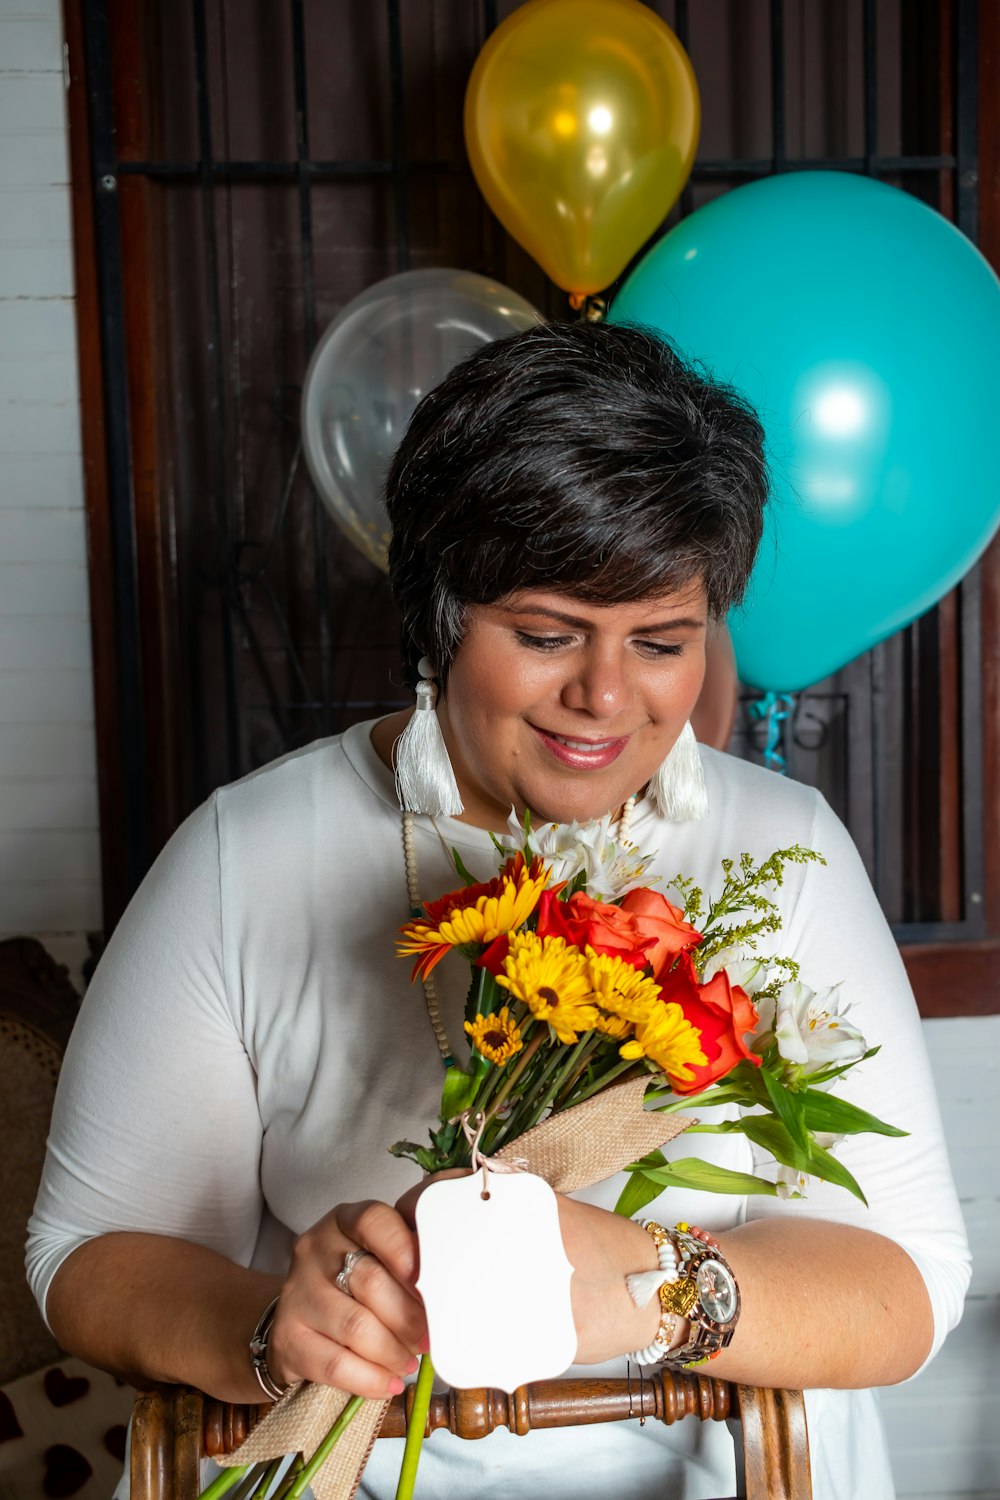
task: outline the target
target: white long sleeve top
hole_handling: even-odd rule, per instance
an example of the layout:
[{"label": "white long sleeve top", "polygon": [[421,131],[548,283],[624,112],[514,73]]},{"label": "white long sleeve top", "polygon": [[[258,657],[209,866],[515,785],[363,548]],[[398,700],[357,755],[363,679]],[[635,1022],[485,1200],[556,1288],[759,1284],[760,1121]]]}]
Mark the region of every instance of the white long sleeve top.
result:
[{"label": "white long sleeve top", "polygon": [[[82,1242],[110,1231],[156,1232],[204,1244],[242,1264],[283,1273],[294,1238],[339,1202],[377,1196],[391,1202],[414,1182],[416,1169],[385,1149],[398,1138],[423,1140],[439,1106],[442,1065],[420,993],[394,950],[397,928],[409,916],[399,814],[392,778],[371,747],[369,723],[295,753],[218,792],[186,821],[162,853],[114,934],[88,992],[66,1056],[28,1249],[29,1276],[41,1306],[59,1264]],[[717,891],[721,859],[748,851],[758,858],[795,842],[820,850],[829,863],[790,868],[779,896],[784,923],[775,951],[794,954],[815,989],[840,980],[855,1023],[881,1052],[849,1075],[841,1091],[859,1105],[911,1132],[905,1139],[853,1136],[837,1152],[868,1194],[868,1208],[841,1189],[815,1183],[806,1202],[670,1191],[646,1211],[667,1223],[683,1218],[720,1231],[755,1217],[808,1215],[866,1227],[899,1242],[920,1269],[934,1310],[934,1351],[960,1316],[970,1265],[917,1012],[896,948],[848,834],[816,791],[703,748],[711,812],[702,823],[666,824],[645,801],[637,806],[631,835],[664,883],[680,871]],[[425,1443],[420,1493],[435,1500],[468,1495],[497,1500],[544,1493],[548,1500],[638,1500],[656,1492],[686,1499],[733,1492],[732,1444],[724,1425],[689,1420],[673,1428],[630,1422],[463,1442],[441,1432]],[[879,1500],[894,1493],[874,1393],[867,1391],[807,1392],[814,1493],[818,1500],[856,1494]],[[487,833],[451,819],[417,818],[416,837],[421,895],[427,901],[454,887],[453,845],[477,878],[493,876],[497,860]],[[462,1022],[467,966],[455,957],[437,969],[442,1010],[456,1056],[465,1056]],[[767,1170],[744,1136],[698,1136],[697,1152],[737,1170]],[[378,1442],[359,1493],[374,1500],[394,1494],[401,1444]],[[611,1209],[624,1181],[618,1176],[579,1195]],[[519,1268],[495,1268],[484,1278],[488,1289],[517,1288]],[[683,1136],[666,1148],[668,1156],[693,1154]],[[623,1361],[577,1373],[625,1373]]]}]

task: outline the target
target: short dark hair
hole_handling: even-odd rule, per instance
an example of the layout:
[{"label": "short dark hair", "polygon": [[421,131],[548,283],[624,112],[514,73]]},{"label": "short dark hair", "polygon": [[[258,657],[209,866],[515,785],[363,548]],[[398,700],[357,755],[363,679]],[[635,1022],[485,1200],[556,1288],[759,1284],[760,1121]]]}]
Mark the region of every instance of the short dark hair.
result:
[{"label": "short dark hair", "polygon": [[542,324],[484,346],[450,372],[418,405],[388,471],[385,499],[392,528],[389,576],[402,619],[405,675],[412,685],[420,656],[429,655],[443,685],[463,637],[466,606],[495,601],[521,589],[544,588],[599,604],[630,602],[670,591],[700,577],[706,584],[710,612],[718,618],[743,596],[760,540],[768,483],[761,424],[746,400],[685,361],[663,337],[647,328],[584,321]]}]

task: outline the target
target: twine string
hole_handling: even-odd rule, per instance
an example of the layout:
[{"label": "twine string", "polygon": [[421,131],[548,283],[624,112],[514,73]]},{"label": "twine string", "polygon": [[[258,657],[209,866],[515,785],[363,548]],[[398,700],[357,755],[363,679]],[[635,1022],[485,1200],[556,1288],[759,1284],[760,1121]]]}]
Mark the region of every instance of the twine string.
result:
[{"label": "twine string", "polygon": [[483,1174],[482,1197],[489,1198],[489,1173],[507,1174],[521,1172],[528,1169],[529,1164],[526,1158],[510,1158],[503,1160],[486,1156],[480,1149],[481,1140],[487,1124],[487,1116],[482,1110],[466,1110],[448,1122],[459,1125],[470,1147],[471,1167],[473,1173],[481,1169]]}]

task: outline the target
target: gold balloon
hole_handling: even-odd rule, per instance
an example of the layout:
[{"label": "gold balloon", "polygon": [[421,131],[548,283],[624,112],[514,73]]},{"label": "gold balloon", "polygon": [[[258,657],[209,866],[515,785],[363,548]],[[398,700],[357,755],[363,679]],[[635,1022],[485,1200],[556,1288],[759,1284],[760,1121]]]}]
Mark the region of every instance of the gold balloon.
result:
[{"label": "gold balloon", "polygon": [[671,29],[639,0],[528,0],[493,33],[477,58],[469,83],[465,103],[465,141],[475,177],[493,212],[558,285],[574,294],[592,294],[607,287],[667,215],[687,180],[695,154],[700,124],[699,94],[690,60]]}]

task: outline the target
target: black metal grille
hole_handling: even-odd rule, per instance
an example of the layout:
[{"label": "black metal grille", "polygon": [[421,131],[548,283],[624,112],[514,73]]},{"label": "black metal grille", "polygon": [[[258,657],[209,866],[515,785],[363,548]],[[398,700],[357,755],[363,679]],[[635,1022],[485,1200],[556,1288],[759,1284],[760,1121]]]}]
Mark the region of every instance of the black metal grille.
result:
[{"label": "black metal grille", "polygon": [[[319,25],[338,25],[366,8],[348,3],[311,10],[305,0],[269,7],[268,25],[285,27],[291,128],[277,131],[295,150],[243,157],[218,147],[218,120],[228,121],[226,48],[234,26],[263,25],[260,5],[229,0],[189,0],[189,8],[148,0],[143,10],[162,50],[164,28],[174,36],[173,75],[190,94],[185,128],[156,127],[162,150],[143,159],[121,160],[116,150],[109,0],[83,0],[102,334],[124,751],[129,883],[134,887],[150,863],[125,338],[125,286],[118,199],[123,178],[155,184],[166,235],[161,264],[174,255],[172,300],[177,301],[177,232],[192,260],[191,295],[202,359],[192,395],[175,400],[169,444],[179,447],[185,422],[200,431],[203,451],[174,465],[180,535],[198,530],[197,561],[182,562],[180,635],[188,690],[188,802],[277,753],[402,701],[383,671],[381,692],[355,687],[350,631],[367,608],[384,663],[392,664],[391,613],[383,583],[333,530],[319,501],[307,493],[296,426],[295,389],[318,335],[323,297],[317,264],[327,206],[317,194],[385,184],[379,275],[409,268],[414,258],[414,215],[426,212],[430,185],[452,184],[474,201],[474,184],[461,156],[422,157],[408,152],[406,27],[419,12],[443,25],[470,25],[473,52],[513,6],[455,0],[385,1],[381,20],[387,93],[381,153],[340,158],[314,152],[315,89],[310,90],[310,48]],[[838,168],[888,179],[946,210],[971,240],[977,237],[977,0],[955,0],[951,9],[951,105],[947,122],[919,117],[887,144],[883,90],[887,13],[899,34],[930,38],[943,13],[935,3],[792,4],[790,0],[720,0],[714,9],[735,36],[763,38],[760,77],[743,82],[768,93],[770,151],[703,156],[663,231],[718,191],[755,177],[805,168]],[[916,664],[938,661],[936,613],[800,698],[785,737],[790,773],[820,785],[849,824],[901,939],[938,940],[977,936],[982,928],[979,590],[974,572],[959,590],[961,683],[958,690],[963,819],[958,909],[943,913],[930,878],[903,878],[915,810],[901,802],[900,770],[919,724],[911,721]],[[294,312],[299,356],[268,393],[267,411],[284,461],[263,506],[251,496],[242,444],[248,428],[240,385],[240,330],[247,321],[234,259],[242,192],[267,187],[281,223],[294,223]],[[860,109],[824,151],[791,150],[789,49],[811,7],[831,25],[854,27],[846,49],[860,64]],[[508,281],[500,266],[510,261],[550,316],[567,316],[566,306],[479,208],[485,226],[476,266]],[[695,20],[703,24],[705,8],[662,2],[652,5],[673,27],[699,67]],[[733,746],[737,754],[758,755],[761,731],[744,711]],[[307,559],[308,584],[289,585],[289,535]],[[190,523],[201,485],[211,498],[197,529]],[[911,790],[928,771],[907,771]],[[163,94],[151,64],[147,86]],[[260,391],[246,397],[260,411]]]}]

